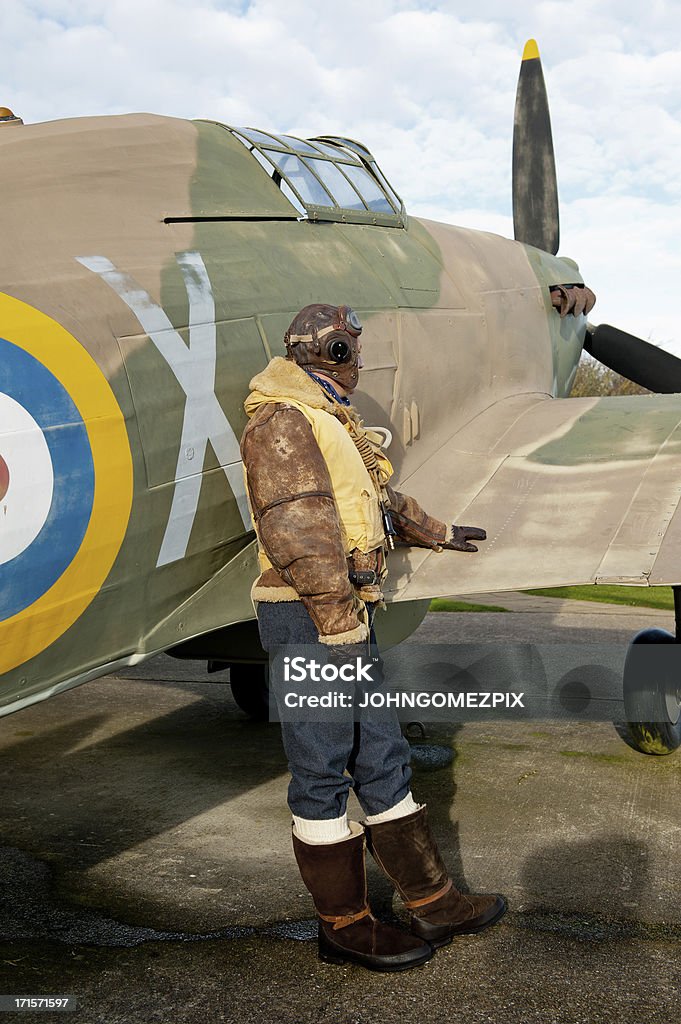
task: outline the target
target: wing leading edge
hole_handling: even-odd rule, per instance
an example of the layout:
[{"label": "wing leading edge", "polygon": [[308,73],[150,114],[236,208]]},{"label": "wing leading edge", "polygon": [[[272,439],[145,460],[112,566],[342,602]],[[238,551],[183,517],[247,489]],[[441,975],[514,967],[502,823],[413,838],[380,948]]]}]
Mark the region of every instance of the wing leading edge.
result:
[{"label": "wing leading edge", "polygon": [[392,601],[457,594],[589,583],[619,583],[639,585],[681,584],[681,395],[632,396],[605,398],[555,399],[538,394],[517,396],[495,404],[472,421],[445,446],[399,486],[423,501],[430,512],[447,521],[485,527],[488,537],[476,555],[401,550],[391,563]]}]

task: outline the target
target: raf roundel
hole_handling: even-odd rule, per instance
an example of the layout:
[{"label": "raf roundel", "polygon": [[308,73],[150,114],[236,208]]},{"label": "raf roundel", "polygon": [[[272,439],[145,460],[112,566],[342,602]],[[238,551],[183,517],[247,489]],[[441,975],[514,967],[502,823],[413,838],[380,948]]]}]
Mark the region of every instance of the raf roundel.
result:
[{"label": "raf roundel", "polygon": [[4,459],[0,455],[0,502],[4,498],[9,486],[9,469]]},{"label": "raf roundel", "polygon": [[131,508],[133,484],[131,454],[123,416],[105,376],[83,346],[60,325],[39,310],[9,296],[0,293],[0,672],[5,672],[29,660],[50,645],[72,625],[96,596],[110,571],[125,536]]}]

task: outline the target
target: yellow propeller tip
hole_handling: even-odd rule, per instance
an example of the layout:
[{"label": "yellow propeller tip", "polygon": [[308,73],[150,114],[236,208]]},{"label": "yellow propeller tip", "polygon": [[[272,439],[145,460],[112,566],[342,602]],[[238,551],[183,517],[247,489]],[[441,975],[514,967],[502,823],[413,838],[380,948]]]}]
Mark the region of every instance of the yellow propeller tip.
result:
[{"label": "yellow propeller tip", "polygon": [[538,46],[534,39],[530,39],[526,42],[521,60],[539,59],[540,56]]}]

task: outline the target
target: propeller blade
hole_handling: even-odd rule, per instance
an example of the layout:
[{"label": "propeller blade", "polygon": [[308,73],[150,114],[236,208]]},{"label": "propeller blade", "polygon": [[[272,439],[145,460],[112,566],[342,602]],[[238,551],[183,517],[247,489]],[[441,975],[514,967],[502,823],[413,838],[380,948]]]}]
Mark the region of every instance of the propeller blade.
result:
[{"label": "propeller blade", "polygon": [[622,376],[656,393],[681,393],[681,359],[639,338],[607,324],[601,324],[594,328],[588,327],[584,345],[585,350],[596,359]]},{"label": "propeller blade", "polygon": [[559,246],[559,219],[557,182],[548,102],[537,43],[532,39],[525,44],[517,88],[514,121],[512,176],[514,235],[516,240],[530,244],[555,255]]}]

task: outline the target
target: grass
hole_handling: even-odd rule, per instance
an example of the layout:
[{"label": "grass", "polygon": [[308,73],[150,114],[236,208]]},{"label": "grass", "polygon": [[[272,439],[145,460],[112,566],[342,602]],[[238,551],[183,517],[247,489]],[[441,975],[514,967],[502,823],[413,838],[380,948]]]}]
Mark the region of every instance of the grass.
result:
[{"label": "grass", "polygon": [[564,599],[593,601],[637,607],[645,607],[674,611],[673,595],[671,587],[632,587],[612,585],[585,585],[581,586],[529,590],[524,592],[532,595]]},{"label": "grass", "polygon": [[[622,605],[633,607],[645,607],[674,612],[673,594],[671,587],[631,587],[612,585],[584,585],[579,586],[524,590],[529,595],[561,599],[582,600]],[[439,598],[431,601],[430,612],[506,612],[510,609],[496,605],[483,605],[446,598]]]},{"label": "grass", "polygon": [[431,600],[430,609],[431,612],[507,612],[508,609],[500,606],[492,605],[484,605],[444,598],[439,598]]}]

